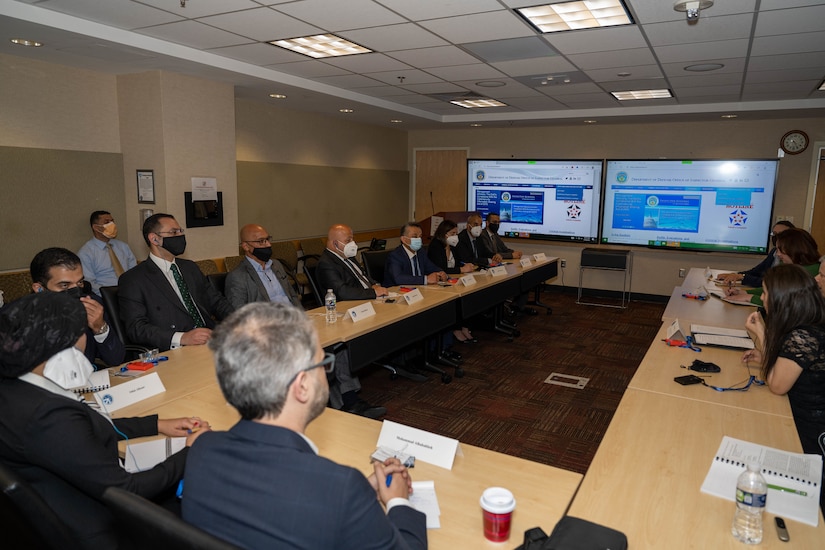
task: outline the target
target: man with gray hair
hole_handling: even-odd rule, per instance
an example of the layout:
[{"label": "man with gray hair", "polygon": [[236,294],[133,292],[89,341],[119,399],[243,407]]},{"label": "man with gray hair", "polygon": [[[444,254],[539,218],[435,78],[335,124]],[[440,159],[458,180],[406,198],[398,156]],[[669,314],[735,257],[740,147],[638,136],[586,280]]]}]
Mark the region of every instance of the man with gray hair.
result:
[{"label": "man with gray hair", "polygon": [[[397,458],[374,464],[374,472],[367,478],[353,468],[339,465],[319,456],[317,448],[304,434],[308,425],[324,411],[329,391],[326,374],[334,369],[335,355],[322,352],[314,326],[300,309],[283,303],[255,302],[236,311],[214,331],[208,347],[214,352],[218,382],[225,398],[243,417],[230,431],[204,433],[189,453],[185,475],[186,483],[183,505],[183,519],[221,538],[246,548],[427,549],[425,516],[408,505],[412,478]],[[387,507],[386,515],[378,501]]]}]

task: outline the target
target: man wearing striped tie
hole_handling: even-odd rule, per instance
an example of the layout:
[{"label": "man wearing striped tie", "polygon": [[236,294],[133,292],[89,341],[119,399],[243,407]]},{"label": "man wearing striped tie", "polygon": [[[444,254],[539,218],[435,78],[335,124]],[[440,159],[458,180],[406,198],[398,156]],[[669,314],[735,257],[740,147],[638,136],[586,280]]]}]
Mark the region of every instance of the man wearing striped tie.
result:
[{"label": "man wearing striped tie", "polygon": [[120,275],[137,264],[135,257],[126,242],[117,239],[117,226],[111,213],[101,210],[91,213],[89,221],[94,236],[84,244],[78,252],[82,265],[86,281],[90,283],[93,294],[100,296],[100,286],[117,286]]},{"label": "man wearing striped tie", "polygon": [[217,321],[224,320],[234,309],[230,302],[211,285],[195,263],[178,257],[185,252],[186,238],[183,230],[172,215],[159,213],[146,219],[143,225],[143,236],[150,250],[148,259],[122,275],[119,281],[118,299],[120,307],[120,314],[129,342],[164,351],[182,346],[206,344]]}]

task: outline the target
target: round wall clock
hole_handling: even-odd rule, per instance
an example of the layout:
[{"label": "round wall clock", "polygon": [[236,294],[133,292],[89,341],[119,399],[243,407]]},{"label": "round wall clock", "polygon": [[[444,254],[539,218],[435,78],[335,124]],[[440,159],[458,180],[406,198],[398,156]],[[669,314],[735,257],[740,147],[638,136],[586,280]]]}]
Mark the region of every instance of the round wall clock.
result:
[{"label": "round wall clock", "polygon": [[804,132],[800,130],[793,130],[786,133],[780,140],[780,146],[785,153],[792,155],[801,153],[808,147],[809,141],[808,135]]}]

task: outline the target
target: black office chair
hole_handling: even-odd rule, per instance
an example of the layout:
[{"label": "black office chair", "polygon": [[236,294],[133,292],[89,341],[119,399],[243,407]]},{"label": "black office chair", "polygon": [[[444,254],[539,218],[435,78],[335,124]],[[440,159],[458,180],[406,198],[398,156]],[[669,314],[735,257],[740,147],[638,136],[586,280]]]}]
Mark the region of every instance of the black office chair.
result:
[{"label": "black office chair", "polygon": [[127,541],[127,546],[137,549],[155,548],[160,549],[173,548],[177,550],[238,550],[238,547],[214,536],[184,521],[168,510],[140,496],[117,487],[110,487],[105,490],[102,498],[117,520],[117,527],[120,540]]},{"label": "black office chair", "polygon": [[320,288],[316,278],[317,265],[310,265],[304,262],[303,267],[303,271],[307,279],[313,294],[313,296],[319,307],[324,305],[324,294]]},{"label": "black office chair", "polygon": [[207,275],[207,279],[214,288],[220,292],[220,294],[225,296],[225,284],[228,273],[217,272],[219,273],[215,273]]},{"label": "black office chair", "polygon": [[825,455],[825,432],[824,432],[819,435],[818,439],[819,445],[821,449],[823,455]]},{"label": "black office chair", "polygon": [[377,251],[364,251],[362,254],[362,259],[364,266],[364,268],[368,276],[379,284],[383,284],[384,278],[384,267],[387,258],[391,251],[385,250],[381,250]]},{"label": "black office chair", "polygon": [[119,314],[118,290],[118,286],[109,286],[107,287],[100,287],[101,295],[105,310],[109,313],[109,318],[117,335],[124,344],[126,351],[125,361],[133,361],[139,358],[140,354],[150,350],[147,347],[130,343],[127,338],[123,324]]},{"label": "black office chair", "polygon": [[34,489],[4,465],[0,465],[0,486],[3,494],[0,498],[0,527],[3,539],[15,543],[17,548],[25,548],[31,550],[71,550],[80,548],[73,535],[65,524]]}]

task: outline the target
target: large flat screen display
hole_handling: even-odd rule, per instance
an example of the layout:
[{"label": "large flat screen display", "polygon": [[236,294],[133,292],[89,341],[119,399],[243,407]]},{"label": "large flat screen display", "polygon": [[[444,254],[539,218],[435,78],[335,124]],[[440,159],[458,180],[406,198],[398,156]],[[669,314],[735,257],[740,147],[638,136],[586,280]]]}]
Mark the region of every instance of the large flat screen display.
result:
[{"label": "large flat screen display", "polygon": [[538,239],[572,241],[590,243],[598,242],[599,210],[603,160],[492,160],[468,159],[468,211],[479,211],[485,218],[488,212],[499,213],[501,220],[500,232],[503,236]]},{"label": "large flat screen display", "polygon": [[778,159],[761,160],[608,160],[606,164],[604,200],[601,240],[604,244],[641,245],[648,247],[763,254],[767,251],[778,166]]}]

